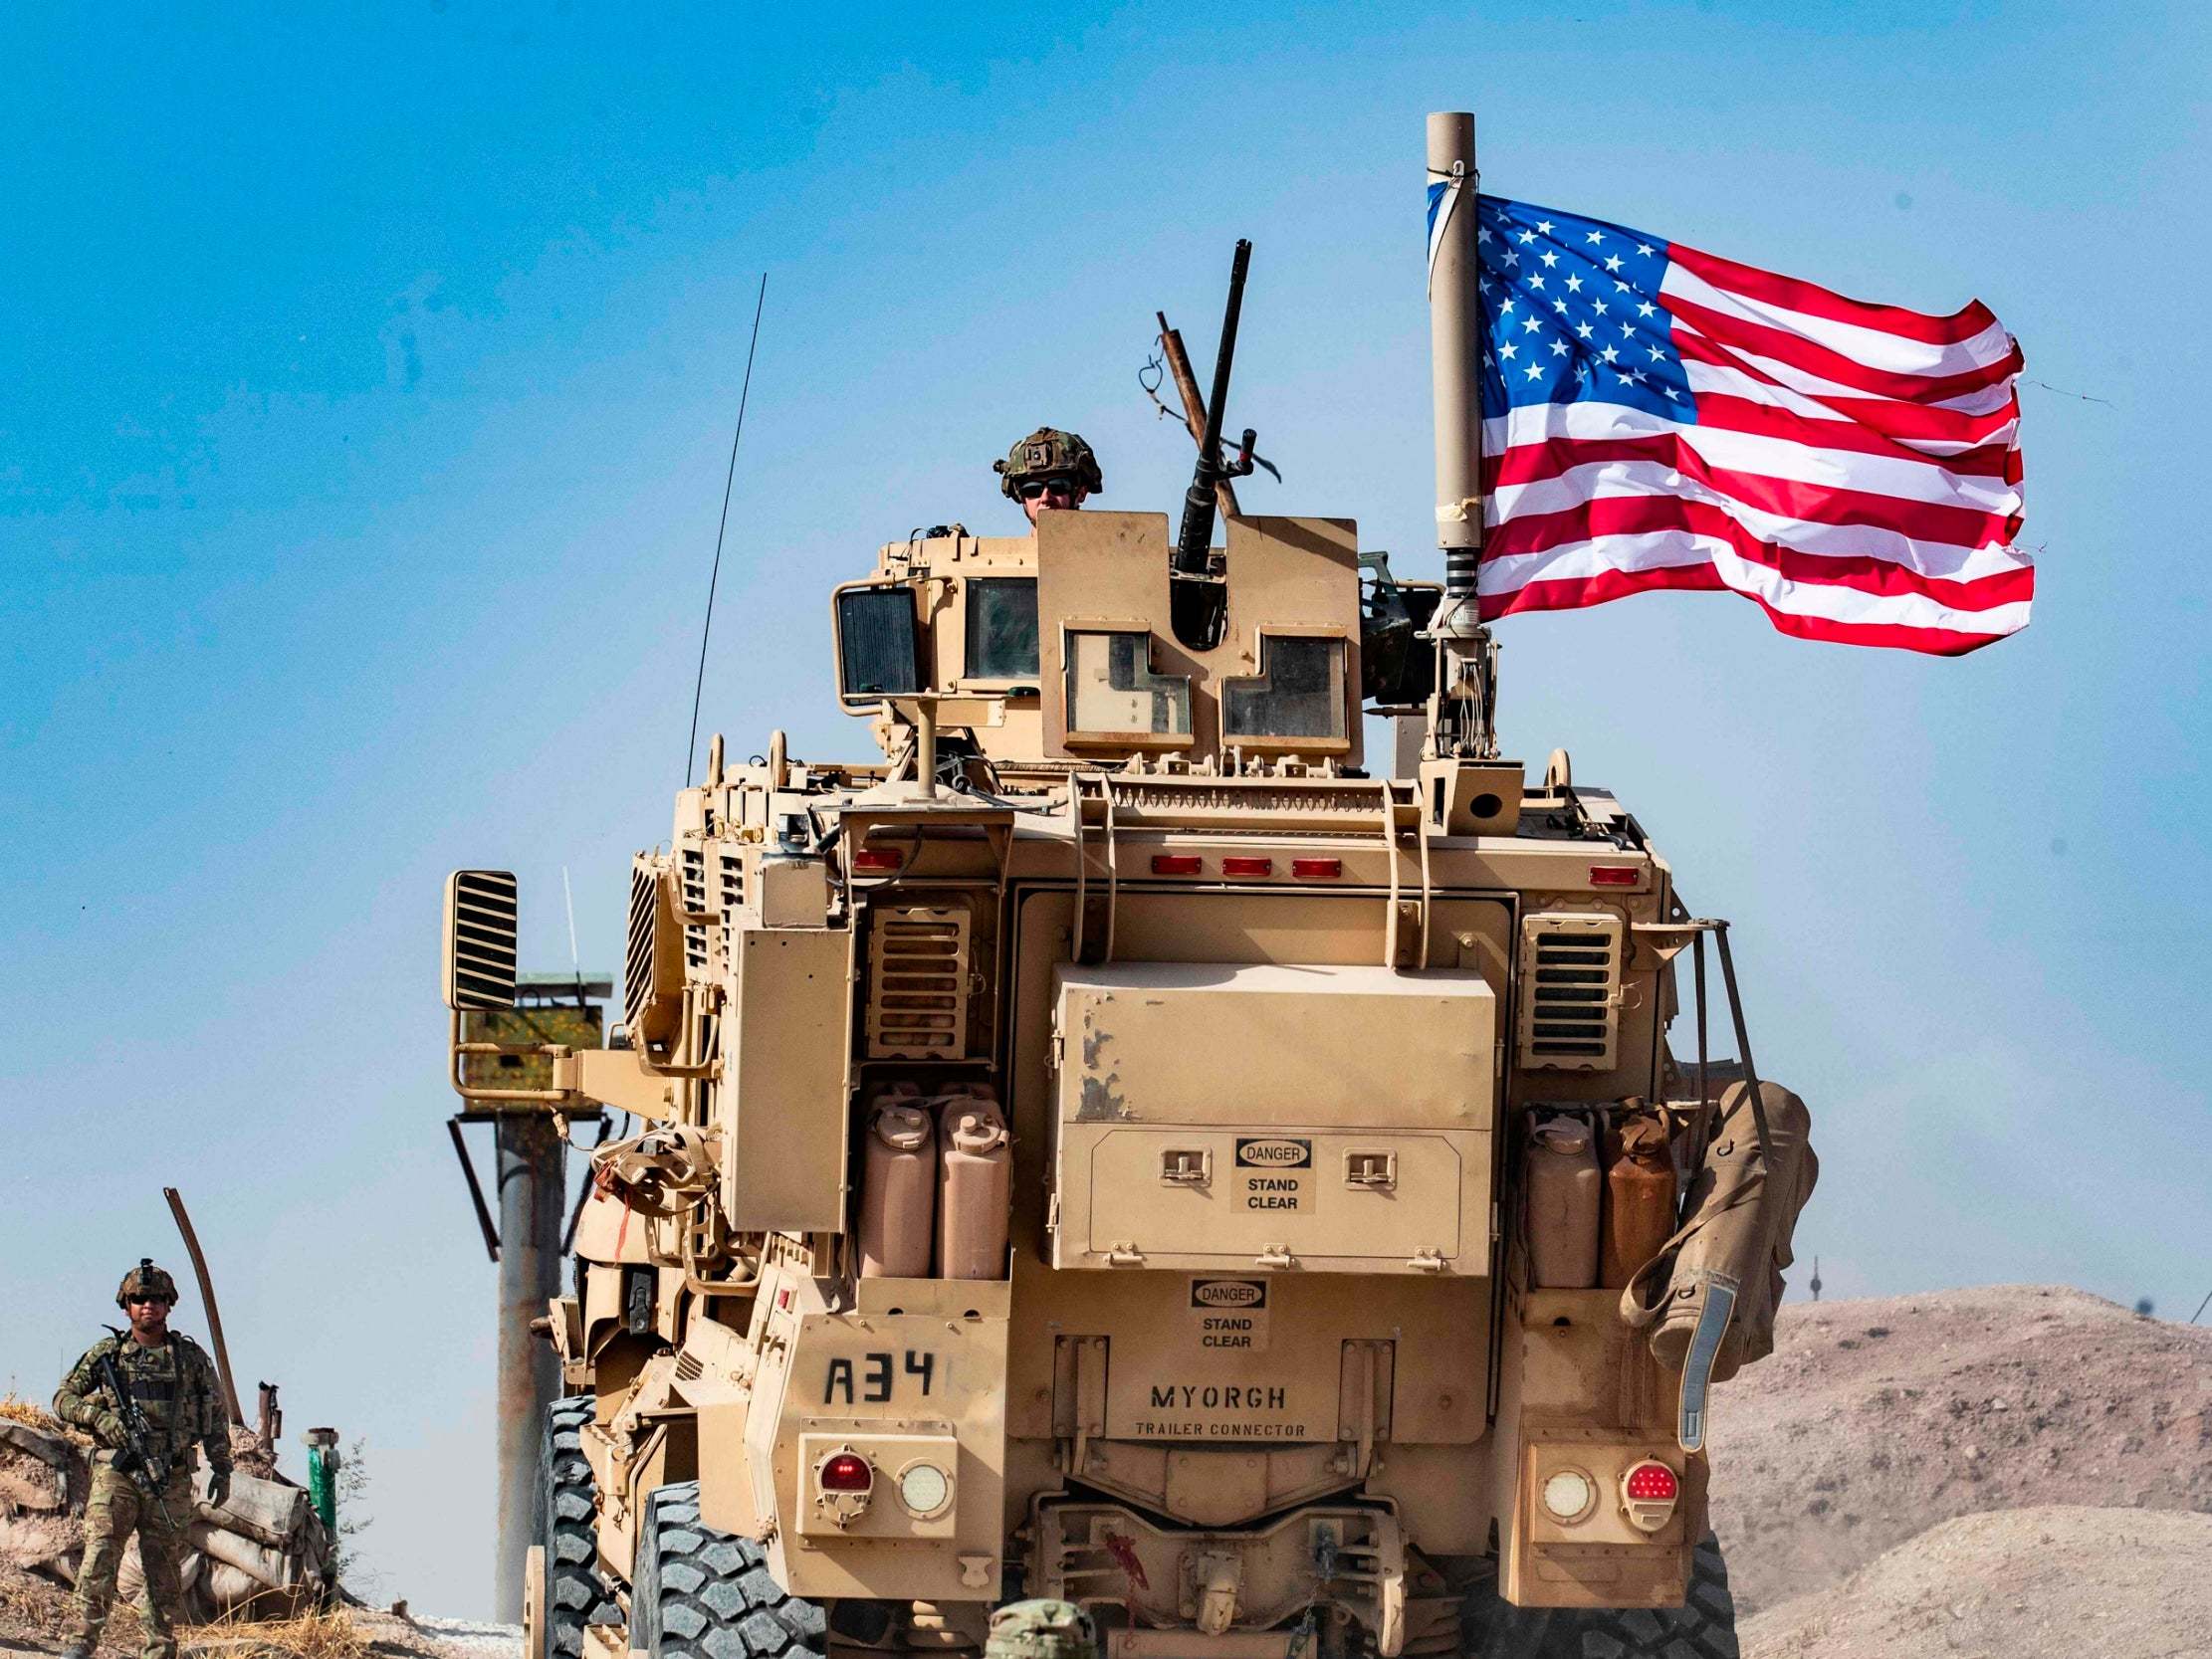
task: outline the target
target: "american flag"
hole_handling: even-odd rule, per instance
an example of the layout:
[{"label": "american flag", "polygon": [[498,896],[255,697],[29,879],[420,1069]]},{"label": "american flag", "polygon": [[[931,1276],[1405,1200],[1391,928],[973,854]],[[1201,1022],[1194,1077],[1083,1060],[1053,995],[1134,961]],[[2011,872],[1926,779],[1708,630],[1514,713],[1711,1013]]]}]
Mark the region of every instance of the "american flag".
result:
[{"label": "american flag", "polygon": [[[1759,603],[1779,630],[1802,637],[1956,656],[2019,630],[2029,622],[2034,562],[2014,541],[2021,523],[2016,342],[1978,301],[1947,316],[1869,304],[1603,221],[1484,195],[1477,199],[1476,242],[1485,344],[1481,383],[1485,530],[1477,580],[1482,617],[1585,606],[1652,589],[1733,591]],[[1432,186],[1432,259],[1448,201]]]}]

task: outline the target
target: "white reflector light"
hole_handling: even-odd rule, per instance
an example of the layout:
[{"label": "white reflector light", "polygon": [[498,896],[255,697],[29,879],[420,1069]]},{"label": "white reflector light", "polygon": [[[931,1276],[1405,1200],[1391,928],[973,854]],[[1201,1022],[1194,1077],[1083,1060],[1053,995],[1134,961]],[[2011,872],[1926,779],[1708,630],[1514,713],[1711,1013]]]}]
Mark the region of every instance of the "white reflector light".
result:
[{"label": "white reflector light", "polygon": [[1593,1508],[1596,1496],[1595,1484],[1589,1476],[1578,1470],[1563,1470],[1553,1474],[1544,1481],[1541,1491],[1541,1500],[1546,1511],[1557,1521],[1569,1523],[1582,1519]]},{"label": "white reflector light", "polygon": [[903,1506],[918,1519],[933,1519],[947,1507],[951,1494],[950,1478],[944,1470],[932,1464],[917,1462],[902,1470],[898,1478],[898,1493]]}]

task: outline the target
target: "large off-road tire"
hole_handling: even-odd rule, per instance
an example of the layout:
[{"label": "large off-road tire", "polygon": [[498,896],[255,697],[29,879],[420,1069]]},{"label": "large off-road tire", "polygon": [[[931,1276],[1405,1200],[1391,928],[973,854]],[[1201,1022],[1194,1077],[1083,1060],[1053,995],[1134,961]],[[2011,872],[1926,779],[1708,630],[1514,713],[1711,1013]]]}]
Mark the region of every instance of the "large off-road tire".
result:
[{"label": "large off-road tire", "polygon": [[1738,1659],[1734,1607],[1719,1544],[1709,1535],[1694,1553],[1691,1580],[1680,1608],[1606,1610],[1516,1608],[1492,1594],[1468,1612],[1466,1659]]},{"label": "large off-road tire", "polygon": [[762,1547],[701,1525],[697,1481],[659,1487],[648,1499],[637,1549],[638,1565],[631,1606],[631,1645],[654,1659],[821,1659],[828,1647],[822,1608],[785,1592],[771,1573]]},{"label": "large off-road tire", "polygon": [[591,1420],[595,1403],[589,1395],[556,1399],[547,1408],[540,1479],[540,1534],[543,1547],[543,1615],[535,1621],[530,1659],[581,1659],[586,1624],[617,1613],[616,1605],[597,1567],[595,1481],[580,1444],[580,1429]]}]

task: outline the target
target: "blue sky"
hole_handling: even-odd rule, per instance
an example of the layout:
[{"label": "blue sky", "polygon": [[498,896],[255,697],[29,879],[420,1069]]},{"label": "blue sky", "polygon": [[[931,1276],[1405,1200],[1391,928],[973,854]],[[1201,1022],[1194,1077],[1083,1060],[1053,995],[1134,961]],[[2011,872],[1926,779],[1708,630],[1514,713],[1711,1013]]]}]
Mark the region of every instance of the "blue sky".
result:
[{"label": "blue sky", "polygon": [[1414,572],[1434,570],[1420,163],[1426,110],[1474,107],[1487,189],[1624,222],[1880,301],[1945,311],[1979,295],[2026,344],[2027,543],[2041,550],[2038,620],[2024,636],[1955,663],[1795,643],[1725,596],[1657,597],[1503,625],[1507,748],[1534,763],[1562,743],[1657,835],[1694,909],[1732,916],[1761,1067],[1808,1096],[1826,1173],[1799,1235],[1836,1296],[1994,1280],[2062,1281],[2184,1318],[2212,1283],[2206,1105],[2206,538],[2162,504],[2193,469],[2207,159],[2207,14],[2194,6],[1734,5],[1068,7],[1033,24],[1004,9],[510,8],[442,0],[408,8],[15,9],[0,24],[7,327],[0,331],[0,969],[17,1024],[0,1058],[0,1381],[42,1396],[92,1335],[127,1262],[177,1254],[158,1189],[182,1186],[216,1263],[240,1372],[284,1383],[290,1419],[367,1438],[367,1556],[385,1594],[459,1614],[489,1605],[491,1281],[445,1141],[435,933],[440,878],[460,863],[519,871],[530,964],[566,965],[559,872],[571,870],[586,968],[615,962],[628,854],[666,836],[755,284],[770,281],[702,719],[744,753],[784,725],[797,754],[863,754],[866,732],[830,706],[824,592],[917,522],[1014,530],[988,462],[1041,420],[1082,430],[1103,453],[1109,507],[1170,511],[1188,478],[1187,440],[1155,421],[1135,382],[1159,307],[1208,358],[1230,242],[1256,243],[1232,419],[1255,425],[1286,481],[1245,491],[1255,510],[1343,514]]}]

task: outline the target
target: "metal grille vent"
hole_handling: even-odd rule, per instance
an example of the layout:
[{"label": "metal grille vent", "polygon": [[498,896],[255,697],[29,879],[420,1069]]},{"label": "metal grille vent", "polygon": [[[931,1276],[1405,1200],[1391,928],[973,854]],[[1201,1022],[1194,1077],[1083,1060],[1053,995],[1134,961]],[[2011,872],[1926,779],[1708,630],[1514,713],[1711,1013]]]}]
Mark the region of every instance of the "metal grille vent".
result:
[{"label": "metal grille vent", "polygon": [[739,852],[726,846],[718,850],[719,902],[724,952],[727,959],[731,938],[736,929],[738,917],[746,902],[746,889],[743,855]]},{"label": "metal grille vent", "polygon": [[448,1005],[456,1008],[501,1009],[514,1007],[516,998],[518,898],[516,877],[507,871],[454,871],[448,883],[449,931],[446,987]]},{"label": "metal grille vent", "polygon": [[1618,917],[1571,913],[1542,913],[1523,919],[1519,1027],[1520,1065],[1529,1068],[1584,1071],[1609,1070],[1615,1067],[1624,929]]},{"label": "metal grille vent", "polygon": [[965,1055],[969,1009],[970,915],[963,909],[904,907],[875,912],[870,943],[871,997],[866,1016],[869,1058],[957,1059]]},{"label": "metal grille vent", "polygon": [[642,855],[633,863],[624,975],[624,1013],[631,1042],[640,1048],[667,1044],[676,1033],[683,976],[678,956],[678,933],[663,897],[664,860]]},{"label": "metal grille vent", "polygon": [[677,1355],[674,1366],[674,1374],[677,1380],[686,1382],[695,1381],[704,1374],[705,1367],[702,1361],[694,1354],[687,1350],[681,1350]]},{"label": "metal grille vent", "polygon": [[705,979],[708,965],[708,928],[712,913],[708,904],[705,850],[698,844],[690,843],[681,848],[678,863],[681,907],[684,914],[684,954],[688,977]]}]

